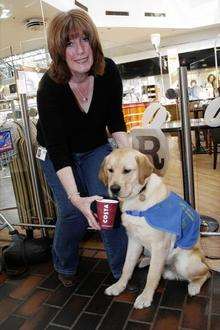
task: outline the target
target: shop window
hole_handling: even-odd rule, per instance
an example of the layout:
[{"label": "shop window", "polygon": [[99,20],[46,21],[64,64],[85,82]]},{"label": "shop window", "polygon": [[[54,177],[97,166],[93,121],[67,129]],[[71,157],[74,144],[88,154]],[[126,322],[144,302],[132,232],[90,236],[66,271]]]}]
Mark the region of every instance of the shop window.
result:
[{"label": "shop window", "polygon": [[197,69],[210,68],[215,66],[214,51],[214,48],[206,49],[195,51],[183,53],[180,53],[179,56],[180,65],[182,66],[186,66],[188,71],[189,70],[193,70]]},{"label": "shop window", "polygon": [[[133,79],[131,78],[150,76],[160,75],[159,57],[155,57],[155,58],[148,59],[130,62],[129,63],[119,64],[118,67],[122,78],[125,79]],[[163,55],[162,60],[163,70],[163,74],[168,73],[167,61],[167,57]]]}]

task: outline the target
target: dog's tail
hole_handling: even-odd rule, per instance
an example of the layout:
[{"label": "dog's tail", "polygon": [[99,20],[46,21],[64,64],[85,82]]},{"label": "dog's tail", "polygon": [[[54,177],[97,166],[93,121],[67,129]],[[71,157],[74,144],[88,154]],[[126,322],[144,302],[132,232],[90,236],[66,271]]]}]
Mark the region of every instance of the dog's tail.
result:
[{"label": "dog's tail", "polygon": [[205,258],[204,263],[205,261],[205,263],[209,268],[211,270],[218,272],[220,272],[220,259],[217,259]]}]

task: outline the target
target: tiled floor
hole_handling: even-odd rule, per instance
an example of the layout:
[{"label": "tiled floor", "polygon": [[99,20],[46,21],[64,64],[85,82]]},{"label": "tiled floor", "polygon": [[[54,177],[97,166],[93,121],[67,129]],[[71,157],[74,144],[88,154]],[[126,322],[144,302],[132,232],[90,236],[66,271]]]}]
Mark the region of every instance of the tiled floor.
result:
[{"label": "tiled floor", "polygon": [[[176,329],[187,330],[191,329],[206,330],[220,330],[220,275],[214,272],[212,277],[204,286],[200,294],[192,298],[187,295],[187,286],[186,282],[166,281],[162,280],[157,290],[151,307],[140,310],[133,309],[132,304],[137,295],[126,291],[119,296],[114,298],[104,295],[104,290],[113,280],[106,260],[104,251],[83,248],[79,271],[81,280],[75,287],[65,288],[59,282],[50,262],[44,264],[32,266],[27,276],[22,279],[8,279],[4,274],[0,274],[0,330],[11,330],[20,329],[24,330],[39,329],[48,329],[52,330],[65,329],[90,330],[94,329],[107,330],[143,330],[172,330]],[[133,277],[142,288],[146,277],[147,269],[137,269]]]}]

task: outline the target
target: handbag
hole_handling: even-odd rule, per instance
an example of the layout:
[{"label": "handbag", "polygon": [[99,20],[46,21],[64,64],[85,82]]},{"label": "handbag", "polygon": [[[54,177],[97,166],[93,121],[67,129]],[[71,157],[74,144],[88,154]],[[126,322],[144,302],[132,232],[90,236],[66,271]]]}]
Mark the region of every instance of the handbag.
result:
[{"label": "handbag", "polygon": [[2,265],[1,268],[5,271],[8,276],[19,276],[23,274],[28,271],[30,265],[44,262],[48,260],[51,256],[51,252],[52,240],[47,237],[37,238],[33,238],[33,235],[29,235],[25,236],[26,235],[20,234],[17,230],[13,230],[15,231],[10,232],[12,239],[10,245],[2,248],[2,254],[1,261]]}]

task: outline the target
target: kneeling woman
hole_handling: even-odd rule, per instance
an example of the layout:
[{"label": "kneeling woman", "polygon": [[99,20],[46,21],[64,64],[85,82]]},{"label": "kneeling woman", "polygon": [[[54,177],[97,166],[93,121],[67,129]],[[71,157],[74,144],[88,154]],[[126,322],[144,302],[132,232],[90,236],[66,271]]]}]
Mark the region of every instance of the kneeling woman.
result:
[{"label": "kneeling woman", "polygon": [[[112,150],[107,137],[106,126],[116,141],[119,147],[129,146],[122,111],[122,83],[117,67],[112,60],[104,58],[96,27],[90,18],[85,12],[78,10],[72,10],[66,13],[60,13],[52,21],[49,27],[48,38],[49,51],[52,59],[51,66],[40,81],[37,97],[39,116],[37,127],[37,139],[39,144],[47,149],[46,159],[40,161],[48,183],[52,190],[56,204],[58,216],[53,246],[53,261],[55,270],[59,273],[59,278],[66,287],[74,284],[74,275],[77,271],[79,256],[78,252],[79,244],[87,230],[88,225],[95,229],[101,230],[90,208],[92,202],[107,194],[106,187],[98,180],[98,173],[101,162]],[[116,279],[120,277],[125,257],[127,244],[127,237],[124,229],[120,224],[116,229],[101,232],[111,270]]]}]

